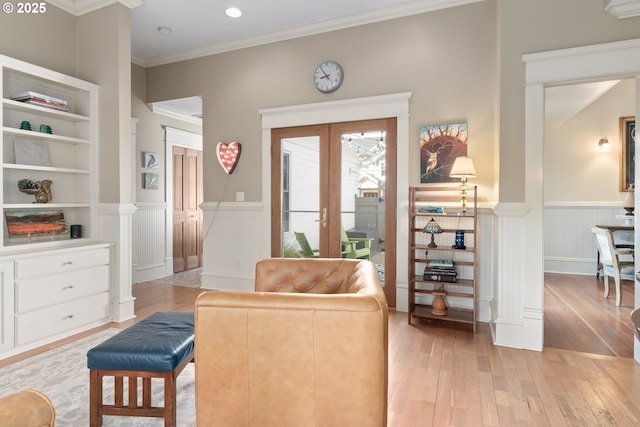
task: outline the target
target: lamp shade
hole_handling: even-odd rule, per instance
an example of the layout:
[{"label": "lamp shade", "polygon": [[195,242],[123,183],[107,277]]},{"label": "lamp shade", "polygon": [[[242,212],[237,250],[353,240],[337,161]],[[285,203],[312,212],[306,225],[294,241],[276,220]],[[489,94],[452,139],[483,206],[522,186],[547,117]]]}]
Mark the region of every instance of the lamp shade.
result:
[{"label": "lamp shade", "polygon": [[610,152],[611,150],[611,145],[606,137],[602,138],[601,138],[598,143],[599,144],[599,148],[601,152]]},{"label": "lamp shade", "polygon": [[476,173],[474,165],[472,159],[466,156],[461,156],[456,158],[453,165],[450,173],[450,177],[457,178],[475,177]]},{"label": "lamp shade", "polygon": [[424,233],[434,234],[438,234],[442,233],[442,229],[440,225],[432,218],[425,226],[423,230]]}]

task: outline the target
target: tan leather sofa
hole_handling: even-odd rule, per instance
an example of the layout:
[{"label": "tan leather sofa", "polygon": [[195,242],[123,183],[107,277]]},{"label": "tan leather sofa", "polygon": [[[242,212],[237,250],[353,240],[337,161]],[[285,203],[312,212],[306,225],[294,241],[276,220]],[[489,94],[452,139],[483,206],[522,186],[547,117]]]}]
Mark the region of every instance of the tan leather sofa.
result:
[{"label": "tan leather sofa", "polygon": [[255,293],[231,292],[206,292],[197,299],[195,311],[195,325],[196,417],[198,426],[313,427],[386,427],[387,407],[387,304],[375,265],[368,261],[340,259],[297,259],[276,258],[259,261],[256,266]]},{"label": "tan leather sofa", "polygon": [[54,427],[55,423],[55,411],[52,403],[48,397],[41,393],[35,390],[24,390],[0,398],[0,427]]}]

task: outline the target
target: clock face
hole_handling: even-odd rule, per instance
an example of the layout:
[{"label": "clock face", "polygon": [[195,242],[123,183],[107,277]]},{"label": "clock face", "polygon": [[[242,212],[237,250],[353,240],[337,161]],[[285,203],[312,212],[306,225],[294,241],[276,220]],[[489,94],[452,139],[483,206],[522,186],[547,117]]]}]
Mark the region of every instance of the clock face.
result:
[{"label": "clock face", "polygon": [[336,91],[341,86],[344,75],[343,71],[340,65],[332,61],[327,61],[319,65],[316,69],[314,75],[314,82],[318,90],[324,93],[330,93]]}]

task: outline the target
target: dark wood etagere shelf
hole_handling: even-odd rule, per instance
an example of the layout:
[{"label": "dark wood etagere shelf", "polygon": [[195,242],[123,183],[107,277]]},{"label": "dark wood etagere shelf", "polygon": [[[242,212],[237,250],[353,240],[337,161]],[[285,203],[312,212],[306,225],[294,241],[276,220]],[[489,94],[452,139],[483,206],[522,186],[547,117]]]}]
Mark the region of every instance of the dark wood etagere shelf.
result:
[{"label": "dark wood etagere shelf", "polygon": [[[426,186],[409,188],[409,278],[409,305],[408,320],[410,324],[415,317],[470,324],[475,334],[476,329],[477,223],[477,186],[472,187],[468,195],[469,208],[465,213],[461,213],[460,192],[457,186]],[[430,260],[444,260],[452,260],[456,275],[455,282],[448,282],[432,280],[425,280],[423,273]],[[447,312],[443,315],[433,314],[431,302],[435,291],[446,291]],[[423,231],[425,226],[433,218],[441,227],[443,232],[434,236],[437,247],[429,247],[431,235]],[[465,249],[455,249],[455,231],[464,231]],[[421,209],[432,208],[432,212]]]}]

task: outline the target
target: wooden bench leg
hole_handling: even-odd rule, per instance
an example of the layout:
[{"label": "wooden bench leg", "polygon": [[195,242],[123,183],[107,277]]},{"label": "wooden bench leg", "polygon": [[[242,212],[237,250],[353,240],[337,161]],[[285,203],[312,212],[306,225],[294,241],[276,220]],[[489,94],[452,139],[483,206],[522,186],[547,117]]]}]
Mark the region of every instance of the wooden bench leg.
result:
[{"label": "wooden bench leg", "polygon": [[164,381],[164,404],[165,412],[164,416],[165,422],[165,427],[175,427],[175,422],[177,418],[177,388],[175,371],[166,374]]},{"label": "wooden bench leg", "polygon": [[90,371],[90,427],[102,427],[102,416],[99,408],[102,404],[103,395],[102,394],[103,387],[102,386],[102,376],[100,375],[98,370],[92,369]]}]

